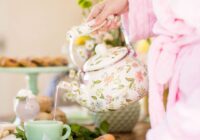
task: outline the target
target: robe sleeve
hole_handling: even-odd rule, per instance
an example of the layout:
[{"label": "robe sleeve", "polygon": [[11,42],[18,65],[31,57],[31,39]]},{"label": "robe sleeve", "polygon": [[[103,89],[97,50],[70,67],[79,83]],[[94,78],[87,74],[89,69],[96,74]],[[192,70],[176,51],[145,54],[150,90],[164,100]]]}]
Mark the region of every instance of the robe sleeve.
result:
[{"label": "robe sleeve", "polygon": [[153,11],[152,1],[150,0],[129,0],[129,8],[128,12],[122,15],[122,18],[123,26],[127,33],[130,41],[134,42],[141,39],[145,39],[152,36],[153,34],[152,30],[153,26],[156,21],[156,18]]},{"label": "robe sleeve", "polygon": [[147,140],[200,140],[200,63],[199,59],[200,51],[199,44],[200,46],[200,39],[198,43],[189,44],[192,45],[187,48],[189,52],[187,56],[184,56],[188,59],[184,59],[184,64],[181,69],[180,71],[180,75],[178,84],[179,88],[179,94],[180,98],[177,103],[176,103],[169,109],[167,109],[166,115],[163,121],[157,126],[156,126],[148,132],[147,136]]}]

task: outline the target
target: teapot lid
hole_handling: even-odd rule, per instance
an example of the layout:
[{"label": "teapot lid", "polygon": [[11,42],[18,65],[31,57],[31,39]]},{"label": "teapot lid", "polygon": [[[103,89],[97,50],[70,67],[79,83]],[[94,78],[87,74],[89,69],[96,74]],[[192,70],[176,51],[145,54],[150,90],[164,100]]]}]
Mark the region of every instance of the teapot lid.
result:
[{"label": "teapot lid", "polygon": [[119,61],[128,54],[129,51],[128,50],[126,47],[116,47],[108,49],[107,49],[105,44],[98,44],[95,49],[96,55],[95,55],[92,57],[84,64],[83,69],[84,72],[99,70],[111,65]]}]

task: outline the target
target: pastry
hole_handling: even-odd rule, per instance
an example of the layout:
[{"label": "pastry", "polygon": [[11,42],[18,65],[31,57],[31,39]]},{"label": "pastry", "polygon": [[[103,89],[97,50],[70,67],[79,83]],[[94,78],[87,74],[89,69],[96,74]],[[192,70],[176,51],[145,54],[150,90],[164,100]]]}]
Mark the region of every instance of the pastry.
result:
[{"label": "pastry", "polygon": [[52,58],[50,57],[43,57],[43,65],[44,67],[53,66],[52,62]]},{"label": "pastry", "polygon": [[3,57],[1,58],[0,59],[0,66],[3,67],[18,67],[19,65],[19,64],[16,59],[9,58]]},{"label": "pastry", "polygon": [[68,64],[67,60],[63,57],[58,57],[52,60],[53,67],[54,66],[63,66]]},{"label": "pastry", "polygon": [[43,67],[60,66],[66,66],[68,63],[67,59],[64,57],[52,57],[46,56],[48,57],[31,57],[19,59],[17,59],[6,57],[0,57],[0,67]]},{"label": "pastry", "polygon": [[32,57],[31,59],[30,57],[30,61],[38,66],[43,66],[43,58],[36,57]]},{"label": "pastry", "polygon": [[36,117],[35,120],[53,120],[53,115],[49,113],[44,112],[40,112]]},{"label": "pastry", "polygon": [[12,133],[14,133],[16,126],[14,124],[8,123],[4,122],[6,123],[0,123],[0,139],[7,136]]},{"label": "pastry", "polygon": [[19,59],[19,61],[18,61],[20,66],[23,67],[37,67],[37,65],[29,60],[30,59]]},{"label": "pastry", "polygon": [[40,95],[36,97],[37,100],[39,104],[40,108],[40,112],[49,112],[47,113],[51,112],[53,104],[53,101],[50,97],[46,96],[42,96]]},{"label": "pastry", "polygon": [[67,122],[67,118],[64,112],[59,109],[54,110],[54,108],[51,113],[54,117],[54,113],[56,110],[55,116],[55,120],[63,122],[65,125]]}]

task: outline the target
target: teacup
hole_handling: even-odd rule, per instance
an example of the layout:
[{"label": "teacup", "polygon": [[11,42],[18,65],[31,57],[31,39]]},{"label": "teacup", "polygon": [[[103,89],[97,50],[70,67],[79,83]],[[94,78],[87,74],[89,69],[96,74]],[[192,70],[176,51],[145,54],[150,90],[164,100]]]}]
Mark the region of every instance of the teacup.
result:
[{"label": "teacup", "polygon": [[[24,129],[25,127],[25,132],[27,139],[28,140],[65,140],[69,137],[71,132],[71,128],[67,125],[63,125],[62,122],[56,121],[31,121],[26,123]],[[62,136],[63,128],[66,128],[67,130],[64,136]]]}]

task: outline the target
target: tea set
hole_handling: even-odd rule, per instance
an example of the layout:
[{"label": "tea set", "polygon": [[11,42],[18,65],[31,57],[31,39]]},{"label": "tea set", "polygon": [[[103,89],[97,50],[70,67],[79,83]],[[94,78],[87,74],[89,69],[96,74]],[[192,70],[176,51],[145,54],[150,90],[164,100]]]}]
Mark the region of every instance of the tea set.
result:
[{"label": "tea set", "polygon": [[[129,47],[117,47],[109,48],[104,44],[98,44],[95,49],[96,54],[90,58],[82,65],[77,58],[74,53],[73,42],[76,37],[83,35],[88,34],[102,27],[105,23],[95,28],[91,28],[95,21],[90,21],[92,22],[82,24],[81,26],[75,27],[67,33],[67,37],[70,41],[69,49],[70,53],[70,57],[73,63],[79,71],[77,77],[70,82],[62,81],[59,83],[57,87],[65,91],[65,98],[76,102],[94,112],[103,112],[117,110],[130,104],[137,101],[146,95],[148,90],[148,85],[147,70],[144,64],[143,64],[138,60],[134,57],[134,51]],[[18,95],[19,99],[15,106],[15,111],[18,117],[26,123],[24,127],[26,134],[27,140],[64,140],[68,138],[71,132],[69,125],[64,125],[60,122],[54,120],[52,121],[29,121],[36,116],[39,111],[39,106],[35,98],[31,93],[26,90],[21,90]],[[63,128],[66,128],[66,134],[62,137],[62,132]],[[106,20],[113,20],[115,16],[111,16]]]}]

